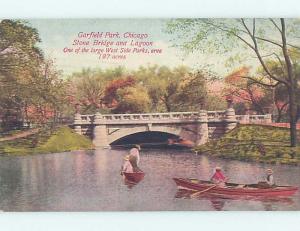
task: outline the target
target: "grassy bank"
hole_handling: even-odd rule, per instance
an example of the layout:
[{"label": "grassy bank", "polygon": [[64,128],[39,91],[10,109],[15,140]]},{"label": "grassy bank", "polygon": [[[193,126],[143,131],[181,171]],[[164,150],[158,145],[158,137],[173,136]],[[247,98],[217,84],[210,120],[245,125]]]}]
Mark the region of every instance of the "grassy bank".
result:
[{"label": "grassy bank", "polygon": [[84,136],[77,134],[71,129],[67,127],[61,127],[53,129],[45,128],[41,129],[38,133],[29,136],[25,138],[21,138],[10,141],[6,141],[0,142],[0,153],[10,155],[26,155],[30,154],[51,153],[68,151],[75,150],[91,149],[93,146],[91,140]]},{"label": "grassy bank", "polygon": [[212,141],[204,145],[196,147],[195,150],[200,153],[223,158],[251,161],[255,161],[267,163],[300,164],[300,147],[294,148],[289,147],[289,129],[268,126],[256,125],[239,125],[220,139]]}]

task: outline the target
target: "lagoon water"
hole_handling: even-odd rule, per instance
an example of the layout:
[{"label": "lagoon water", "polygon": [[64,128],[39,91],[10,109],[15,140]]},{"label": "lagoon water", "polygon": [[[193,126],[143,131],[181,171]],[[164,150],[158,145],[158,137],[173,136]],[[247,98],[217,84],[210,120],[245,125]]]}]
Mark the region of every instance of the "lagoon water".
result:
[{"label": "lagoon water", "polygon": [[290,198],[261,200],[247,200],[243,199],[233,200],[204,197],[194,198],[192,199],[180,193],[172,179],[174,177],[190,177],[204,179],[209,179],[213,168],[218,165],[223,167],[225,174],[229,177],[231,182],[252,183],[262,180],[265,169],[271,167],[274,171],[274,175],[277,183],[283,185],[291,185],[300,186],[300,167],[283,165],[268,165],[228,160],[217,159],[196,155],[188,151],[160,150],[142,150],[140,168],[146,172],[144,180],[132,187],[125,184],[119,173],[124,157],[128,151],[124,150],[97,150],[93,151],[81,151],[41,155],[14,157],[0,157],[0,210],[7,211],[134,211],[187,210],[300,210],[300,198],[299,193]]}]

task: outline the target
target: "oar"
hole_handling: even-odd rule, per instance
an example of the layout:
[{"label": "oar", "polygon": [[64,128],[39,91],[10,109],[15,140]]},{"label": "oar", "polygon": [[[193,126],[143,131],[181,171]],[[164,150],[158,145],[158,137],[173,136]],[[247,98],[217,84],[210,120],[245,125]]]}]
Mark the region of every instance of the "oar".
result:
[{"label": "oar", "polygon": [[201,194],[210,190],[216,187],[218,185],[214,185],[206,189],[192,194],[191,197],[192,198],[194,198]]}]

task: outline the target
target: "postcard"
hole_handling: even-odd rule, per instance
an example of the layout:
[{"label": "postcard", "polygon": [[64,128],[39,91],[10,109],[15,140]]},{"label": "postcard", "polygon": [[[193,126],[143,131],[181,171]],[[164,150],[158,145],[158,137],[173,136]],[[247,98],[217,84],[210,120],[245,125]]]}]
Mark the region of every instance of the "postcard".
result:
[{"label": "postcard", "polygon": [[0,210],[5,212],[116,211],[300,211],[300,145],[299,131],[300,127],[300,20],[291,18],[226,18],[112,19],[2,19],[0,25]]}]

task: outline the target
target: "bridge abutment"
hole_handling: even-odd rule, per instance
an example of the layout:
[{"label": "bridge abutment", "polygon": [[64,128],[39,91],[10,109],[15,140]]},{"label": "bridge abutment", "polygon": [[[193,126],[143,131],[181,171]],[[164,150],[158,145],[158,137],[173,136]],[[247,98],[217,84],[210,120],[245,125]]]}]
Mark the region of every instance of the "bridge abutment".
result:
[{"label": "bridge abutment", "polygon": [[94,119],[94,128],[93,139],[93,143],[96,148],[103,147],[109,147],[109,145],[107,135],[107,129],[102,116],[100,113],[96,113]]},{"label": "bridge abutment", "polygon": [[81,127],[82,122],[81,117],[82,116],[78,113],[76,113],[74,117],[74,129],[77,134],[82,134]]},{"label": "bridge abutment", "polygon": [[208,118],[207,111],[200,111],[199,114],[199,116],[197,128],[197,133],[195,145],[201,145],[206,143],[207,142],[208,142],[209,133],[208,124]]},{"label": "bridge abutment", "polygon": [[236,127],[237,123],[235,112],[235,110],[231,107],[230,107],[226,110],[225,115],[225,121],[226,123],[225,128],[225,132],[228,132]]}]

